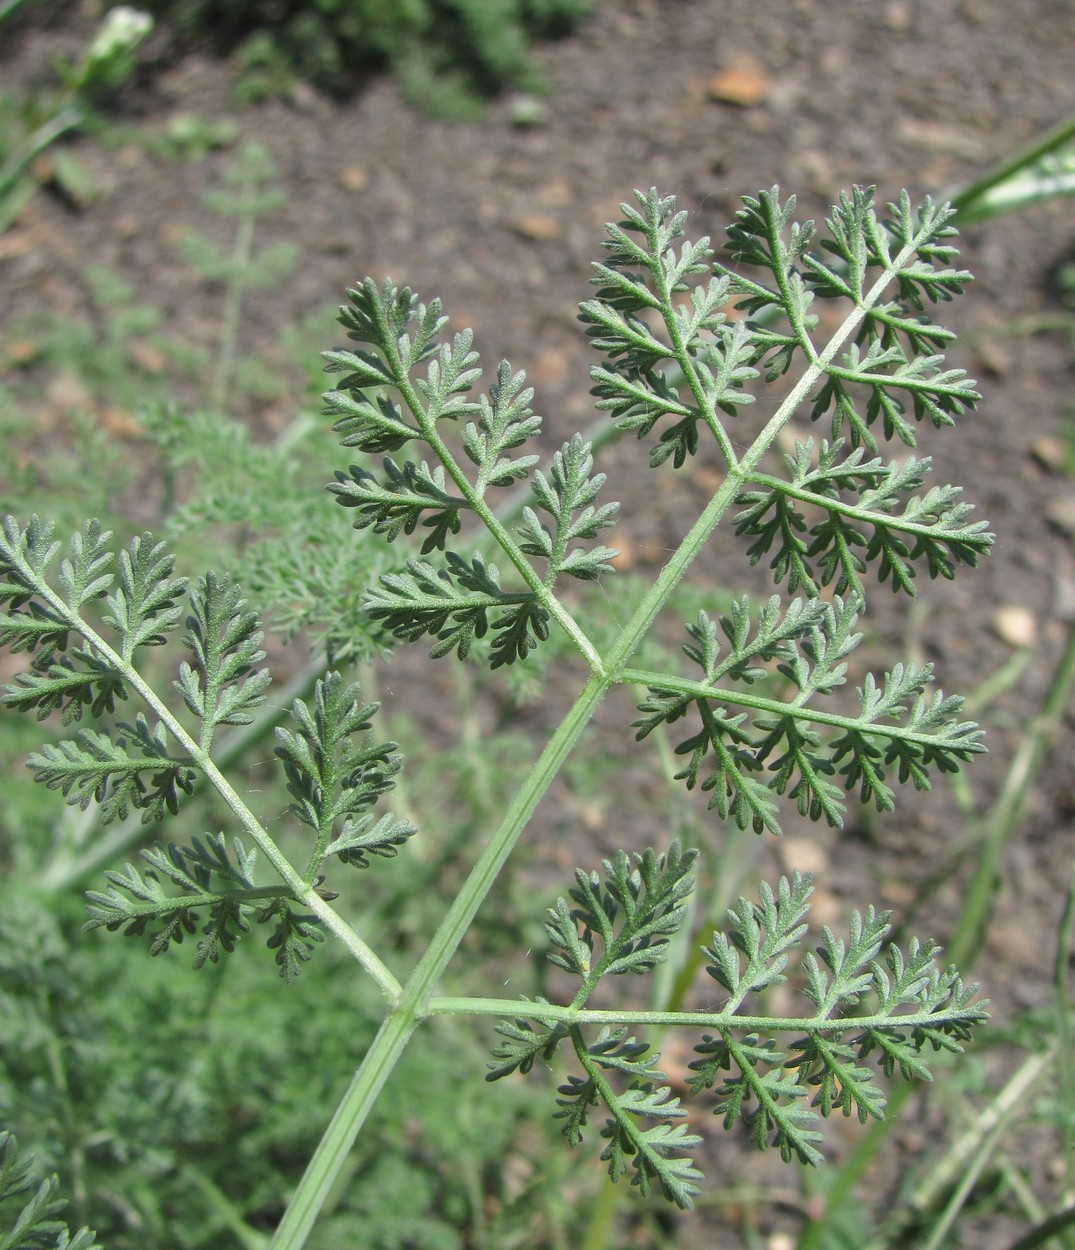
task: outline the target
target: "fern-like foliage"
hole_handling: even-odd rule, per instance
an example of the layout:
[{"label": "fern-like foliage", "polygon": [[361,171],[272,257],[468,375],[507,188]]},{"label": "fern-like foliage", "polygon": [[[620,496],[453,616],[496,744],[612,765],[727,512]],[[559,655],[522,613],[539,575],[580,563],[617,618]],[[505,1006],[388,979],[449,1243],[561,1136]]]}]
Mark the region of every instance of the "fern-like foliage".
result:
[{"label": "fern-like foliage", "polygon": [[[590,1108],[602,1104],[611,1115],[601,1133],[609,1141],[602,1154],[614,1181],[633,1166],[632,1182],[647,1194],[655,1181],[667,1197],[681,1207],[689,1207],[701,1176],[686,1153],[701,1141],[680,1123],[686,1114],[665,1084],[647,1045],[627,1036],[627,1029],[605,1029],[591,1042],[577,1026],[553,1025],[541,1028],[522,1018],[497,1026],[503,1040],[494,1051],[487,1078],[494,1081],[516,1070],[528,1071],[537,1057],[549,1059],[563,1039],[570,1038],[586,1076],[570,1078],[559,1090],[557,1118],[563,1120],[563,1133],[572,1146],[580,1144]],[[669,941],[686,917],[684,902],[694,886],[690,871],[698,852],[674,845],[666,855],[621,853],[604,864],[604,875],[577,870],[575,886],[549,910],[545,926],[552,946],[549,959],[581,981],[572,1006],[581,1007],[604,975],[644,974],[665,960]],[[626,1090],[616,1094],[607,1074],[618,1072],[627,1080]]]},{"label": "fern-like foliage", "polygon": [[[974,1026],[985,1018],[985,1002],[973,1001],[978,987],[964,985],[956,969],[937,965],[938,945],[912,938],[906,952],[888,941],[890,914],[869,909],[851,915],[848,939],[837,938],[826,925],[818,949],[800,957],[805,995],[815,1012],[782,1049],[770,1038],[737,1039],[729,1027],[705,1037],[695,1049],[701,1057],[693,1063],[692,1093],[716,1087],[715,1114],[722,1115],[726,1128],[741,1118],[759,1148],[774,1143],[786,1160],[819,1163],[817,1120],[837,1109],[862,1121],[883,1116],[886,1101],[863,1062],[873,1054],[886,1077],[898,1068],[905,1079],[931,1079],[922,1052],[942,1050],[958,1053]],[[812,884],[809,875],[781,879],[775,892],[763,884],[757,904],[743,899],[730,911],[728,932],[716,932],[705,950],[708,972],[732,996],[723,1014],[735,1013],[748,994],[787,980],[788,953],[801,947]]]},{"label": "fern-like foliage", "polygon": [[390,859],[416,830],[410,823],[385,815],[376,820],[370,810],[392,787],[403,762],[394,742],[376,743],[371,741],[372,718],[379,705],[362,703],[358,685],[345,686],[341,675],[332,672],[316,683],[313,708],[296,699],[290,712],[296,729],[276,728],[277,755],[283,762],[293,802],[290,809],[299,821],[314,831],[318,839],[307,871],[311,878],[329,854],[358,867],[368,867],[370,854]]},{"label": "fern-like foliage", "polygon": [[181,664],[176,685],[188,708],[201,723],[201,745],[207,749],[216,726],[250,724],[252,711],[264,701],[264,692],[271,680],[268,669],[253,669],[266,656],[260,645],[263,637],[256,615],[247,606],[238,587],[228,578],[220,578],[211,571],[201,580],[190,597],[191,613],[187,618],[187,631],[184,641],[194,657],[194,665],[185,661]]},{"label": "fern-like foliage", "polygon": [[[666,856],[657,856],[652,850],[631,856],[621,851],[612,862],[605,862],[605,875],[576,871],[576,885],[570,892],[571,906],[561,898],[549,913],[545,926],[554,948],[551,961],[583,980],[581,995],[586,996],[603,974],[645,973],[664,960],[669,937],[678,930],[684,917],[683,901],[694,885],[689,871],[698,853],[675,846]],[[595,943],[599,941],[602,948],[595,959]]]},{"label": "fern-like foliage", "polygon": [[[741,1121],[756,1148],[777,1147],[786,1161],[822,1162],[820,1121],[835,1111],[864,1120],[883,1117],[886,1101],[868,1059],[886,1076],[930,1080],[924,1051],[957,1051],[986,1013],[975,986],[965,986],[955,969],[939,967],[937,944],[912,938],[905,951],[888,940],[890,915],[870,909],[852,914],[846,940],[824,927],[816,950],[802,953],[813,881],[796,873],[773,889],[762,883],[757,903],[741,898],[703,951],[707,971],[729,996],[719,1011],[693,1013],[702,1034],[686,1090],[692,1097],[714,1091],[712,1109],[728,1129]],[[647,971],[664,958],[668,941],[683,925],[693,881],[688,872],[695,856],[674,844],[665,856],[649,851],[604,862],[604,876],[577,871],[575,888],[549,911],[550,961],[582,980],[568,1017],[543,1018],[544,999],[527,1006],[534,1012],[500,1024],[487,1079],[496,1080],[550,1058],[569,1039],[584,1072],[559,1086],[556,1114],[571,1145],[579,1145],[592,1108],[603,1106],[610,1115],[601,1134],[609,1141],[602,1155],[614,1180],[633,1165],[633,1182],[645,1192],[656,1181],[669,1201],[689,1208],[701,1178],[688,1153],[701,1140],[680,1122],[686,1114],[648,1044],[628,1035],[628,1028],[605,1025],[588,1041],[584,1004],[603,974]],[[790,980],[802,984],[805,1012],[790,1019],[746,1014],[752,996]],[[800,971],[792,978],[788,968],[796,957]]]},{"label": "fern-like foliage", "polygon": [[33,1156],[19,1157],[16,1139],[9,1132],[0,1130],[0,1220],[0,1250],[101,1250],[93,1232],[84,1227],[72,1235],[68,1226],[59,1216],[68,1203],[59,1194],[59,1181],[55,1174],[37,1183],[33,1178]]},{"label": "fern-like foliage", "polygon": [[[175,815],[202,780],[216,787],[256,846],[222,832],[141,851],[143,866],[107,872],[108,888],[88,894],[88,926],[148,937],[151,954],[159,954],[197,933],[194,967],[216,962],[256,926],[262,928],[284,978],[292,980],[322,937],[318,890],[326,859],[364,869],[373,857],[390,858],[415,831],[411,824],[371,810],[392,787],[401,762],[394,743],[373,743],[371,731],[377,704],[363,704],[359,688],[330,672],[315,685],[312,707],[296,699],[290,711],[291,725],[276,728],[277,749],[293,800],[289,811],[314,837],[303,872],[291,867],[267,832],[211,761],[217,728],[249,724],[270,683],[259,620],[230,578],[209,572],[192,586],[173,575],[173,558],[148,534],[137,536],[117,560],[100,525],[91,521],[72,537],[53,584],[48,575],[62,549],[36,517],[24,529],[7,517],[0,540],[0,639],[31,656],[31,667],[3,690],[3,705],[72,723],[87,713],[99,720],[135,698],[145,705],[131,719],[80,727],[72,737],[47,743],[27,760],[37,780],[83,810],[95,803],[103,825],[125,819],[136,810],[147,825]],[[139,648],[164,646],[184,618],[178,599],[186,590],[188,607],[182,641],[187,653],[174,682],[188,721],[151,689],[134,663]],[[259,849],[276,870],[277,884],[259,884],[254,873]]]},{"label": "fern-like foliage", "polygon": [[[847,657],[860,640],[855,623],[866,601],[866,571],[910,594],[919,571],[950,579],[959,563],[974,566],[993,538],[954,485],[925,487],[931,459],[887,460],[876,453],[875,425],[914,447],[916,424],[949,425],[979,398],[960,370],[946,368],[938,351],[954,336],[922,315],[927,302],[949,299],[963,289],[970,275],[943,267],[955,257],[949,210],[926,201],[916,212],[905,195],[884,223],[875,215],[872,192],[857,189],[834,206],[826,237],[794,219],[795,197],[782,201],[775,189],[747,199],[728,233],[730,263],[715,262],[709,240],[683,241],[685,218],[671,197],[640,193],[609,232],[606,261],[594,266],[599,295],[582,306],[581,319],[606,362],[593,368],[594,394],[619,427],[644,437],[661,428],[650,462],[683,464],[707,427],[725,458],[738,509],[733,522],[755,564],[767,556],[776,582],[808,596],[783,608],[775,597],[758,614],[752,636],[745,603],[719,626],[705,614],[688,626],[687,656],[703,670],[700,684],[635,671],[630,676],[650,689],[635,725],[640,738],[695,711],[699,727],[676,748],[688,759],[680,779],[711,792],[711,807],[743,828],[779,832],[778,796],[787,795],[802,815],[840,825],[848,789],[885,811],[894,803],[891,774],[926,789],[931,770],[951,771],[983,749],[974,725],[958,720],[959,700],[927,691],[931,668],[898,664],[881,677],[866,677],[853,714],[834,695],[844,683]],[[779,477],[763,469],[763,454],[812,389],[811,420],[831,415],[832,441],[801,440]],[[772,383],[797,367],[803,375],[779,412],[749,441],[747,385],[762,372]],[[847,300],[849,318],[828,345],[816,340],[816,299]],[[791,682],[792,697],[777,701],[746,689],[769,670]],[[822,605],[818,592],[831,584],[839,597]]]},{"label": "fern-like foliage", "polygon": [[[404,640],[433,637],[432,655],[468,657],[475,643],[490,635],[489,660],[493,669],[517,662],[548,637],[550,619],[558,611],[553,589],[561,574],[588,581],[610,571],[611,548],[589,545],[614,520],[618,504],[596,502],[606,476],[592,473],[591,447],[577,435],[553,456],[548,473],[534,470],[530,501],[515,534],[500,523],[488,500],[491,492],[513,486],[532,472],[540,457],[516,452],[541,431],[541,420],[529,407],[533,394],[523,375],[501,361],[486,394],[475,390],[483,377],[469,329],[449,337],[439,300],[424,306],[410,290],[368,280],[348,293],[351,305],[341,308],[339,320],[361,349],[325,352],[326,370],[343,374],[337,389],[326,393],[326,409],[343,446],[374,456],[424,442],[439,461],[383,459],[381,472],[355,463],[329,487],[340,504],[357,511],[356,529],[371,528],[389,541],[423,529],[422,557],[408,561],[405,571],[383,575],[363,600],[371,616]],[[468,516],[485,528],[502,552],[503,565],[450,548]],[[515,571],[511,584],[503,581],[501,569]]]},{"label": "fern-like foliage", "polygon": [[59,789],[67,801],[86,809],[92,801],[98,803],[103,824],[126,819],[131,808],[141,811],[143,824],[162,819],[165,813],[177,813],[181,794],[191,795],[197,774],[186,756],[172,756],[164,726],[159,723],[151,729],[143,713],[139,712],[133,725],[118,723],[114,738],[108,733],[83,727],[73,739],[47,744],[27,760],[37,779],[51,789]]},{"label": "fern-like foliage", "polygon": [[[592,370],[596,400],[622,428],[646,437],[660,423],[664,425],[650,462],[680,464],[697,450],[700,430],[708,425],[733,471],[747,462],[736,530],[754,540],[748,552],[755,563],[771,551],[776,579],[815,595],[819,586],[835,581],[838,593],[863,594],[860,575],[870,563],[898,589],[911,591],[915,560],[923,560],[930,576],[951,576],[955,563],[973,564],[993,541],[984,523],[967,521],[970,508],[949,485],[916,495],[930,469],[930,459],[864,461],[863,451],[878,452],[874,428],[915,447],[918,423],[947,426],[980,398],[962,370],[946,368],[938,350],[955,336],[922,315],[926,302],[953,298],[971,278],[965,271],[935,268],[953,260],[951,210],[926,200],[916,212],[905,194],[884,223],[875,215],[872,192],[857,188],[836,205],[820,243],[828,258],[809,250],[818,237],[813,224],[794,221],[795,197],[782,202],[775,187],[745,201],[728,233],[731,265],[714,262],[708,238],[680,243],[686,219],[671,197],[637,193],[637,206],[623,204],[624,220],[609,229],[608,258],[595,267],[599,296],[583,305],[581,315],[594,345],[609,359]],[[762,372],[773,382],[799,362],[817,379],[810,419],[830,418],[832,442],[805,442],[788,461],[790,481],[771,477],[736,455],[718,413],[734,416],[754,399],[743,388]],[[848,300],[860,318],[846,351],[815,342],[817,298]],[[883,298],[885,279],[896,287],[895,299]],[[749,275],[744,265],[765,271],[759,279]],[[653,327],[655,312],[664,323],[663,333]],[[732,304],[747,317],[730,317]]]},{"label": "fern-like foliage", "polygon": [[[861,575],[872,566],[881,582],[890,581],[893,590],[913,594],[917,560],[923,561],[930,576],[951,579],[959,562],[972,566],[993,541],[985,521],[967,521],[973,507],[962,500],[958,486],[936,486],[921,494],[909,495],[923,485],[931,463],[929,458],[885,462],[878,456],[866,462],[862,446],[845,455],[843,438],[831,444],[823,440],[816,454],[813,439],[796,445],[796,453],[785,457],[789,480],[783,481],[755,473],[752,488],[740,494],[742,508],[735,520],[736,532],[754,539],[747,552],[755,564],[776,547],[771,564],[776,582],[786,581],[789,590],[817,594],[820,587],[834,583],[836,593],[866,597]],[[820,513],[821,519],[808,528],[804,509]]]},{"label": "fern-like foliage", "polygon": [[[893,809],[895,797],[887,778],[892,774],[928,790],[932,768],[949,773],[984,749],[977,725],[956,719],[962,700],[927,691],[933,667],[898,664],[879,681],[868,674],[857,694],[858,710],[852,715],[814,710],[814,705],[846,684],[846,656],[858,645],[856,601],[794,600],[784,609],[774,595],[751,624],[748,602],[742,599],[718,624],[703,612],[688,629],[691,640],[682,650],[702,670],[701,681],[658,683],[650,676],[650,697],[638,707],[637,738],[644,738],[661,725],[674,723],[694,711],[700,725],[675,747],[688,761],[677,777],[712,794],[709,806],[742,828],[780,833],[776,796],[788,795],[802,815],[840,827],[845,809],[844,794],[858,788],[862,802],[873,802],[879,812]],[[792,685],[794,696],[782,702],[735,686],[734,681],[748,686],[767,673],[767,660]],[[825,739],[818,727],[841,732]],[[722,657],[721,633],[729,649]]]},{"label": "fern-like foliage", "polygon": [[[323,874],[393,857],[415,829],[376,807],[396,782],[398,749],[372,736],[373,705],[334,671],[279,716],[274,742],[291,800],[285,813],[309,842],[296,868],[218,766],[218,738],[264,714],[269,681],[259,620],[229,575],[212,571],[188,586],[162,545],[144,533],[117,558],[99,524],[88,521],[63,549],[47,524],[6,521],[0,534],[0,643],[28,657],[28,669],[4,690],[4,705],[78,727],[30,757],[37,779],[82,808],[97,802],[103,820],[172,818],[199,784],[213,786],[235,820],[219,831],[148,848],[90,895],[90,926],[144,937],[155,954],[192,939],[195,967],[216,962],[258,929],[289,980],[330,929],[385,992],[388,1013],[281,1226],[283,1240],[297,1244],[411,1033],[437,1011],[506,1015],[487,1075],[491,1081],[573,1053],[573,1072],[559,1085],[555,1114],[569,1143],[580,1144],[597,1109],[608,1174],[689,1207],[701,1181],[682,1097],[703,1095],[726,1125],[807,1164],[821,1160],[820,1121],[837,1111],[867,1120],[886,1108],[874,1074],[927,1079],[929,1050],[957,1051],[986,1013],[931,941],[890,942],[888,913],[855,912],[844,938],[823,928],[816,950],[803,952],[811,883],[796,875],[738,904],[702,948],[708,973],[728,996],[719,1009],[690,1012],[591,1007],[605,977],[629,984],[667,960],[687,921],[694,851],[616,853],[599,872],[583,872],[545,917],[551,960],[572,986],[569,1002],[440,999],[435,989],[514,846],[602,700],[618,684],[646,690],[633,727],[640,740],[679,724],[680,780],[707,793],[715,819],[778,834],[788,809],[839,826],[849,792],[885,811],[894,805],[896,780],[922,789],[984,750],[976,726],[960,718],[960,700],[931,689],[932,668],[894,661],[850,691],[846,679],[872,577],[910,594],[922,575],[948,578],[986,553],[993,538],[953,485],[929,486],[929,457],[891,458],[881,439],[914,449],[922,429],[949,427],[979,400],[971,382],[943,358],[953,336],[928,311],[962,291],[948,207],[901,198],[882,220],[867,189],[842,195],[821,232],[774,189],[744,199],[720,261],[706,237],[691,241],[674,197],[640,191],[612,226],[579,317],[599,359],[590,372],[595,403],[617,430],[651,440],[650,465],[674,472],[711,439],[725,464],[721,482],[650,588],[598,645],[571,606],[579,587],[612,574],[614,551],[600,540],[616,517],[592,441],[575,433],[545,460],[532,446],[542,428],[525,375],[504,361],[486,378],[470,330],[450,331],[439,301],[421,302],[410,289],[367,279],[351,290],[338,318],[353,344],[324,356],[339,385],[324,396],[335,434],[356,460],[328,488],[358,528],[403,550],[396,566],[368,565],[371,587],[333,556],[332,596],[351,605],[326,630],[338,655],[356,599],[373,623],[366,638],[428,639],[435,657],[481,658],[494,669],[520,664],[557,629],[585,662],[588,674],[490,835],[426,951],[403,983],[330,906]],[[687,621],[686,674],[661,658],[657,672],[630,665],[677,586],[722,521],[744,538],[746,559],[769,564],[779,595]],[[643,1030],[688,1025],[700,1034],[690,1078],[672,1086]],[[165,698],[141,666],[149,648],[182,648]],[[803,992],[801,1014],[765,1016],[757,996],[786,981]],[[793,420],[823,424],[778,463],[772,448]],[[816,301],[843,302],[844,320],[824,339]],[[788,393],[762,411],[750,389],[760,378]],[[323,554],[296,542],[279,567]]]}]

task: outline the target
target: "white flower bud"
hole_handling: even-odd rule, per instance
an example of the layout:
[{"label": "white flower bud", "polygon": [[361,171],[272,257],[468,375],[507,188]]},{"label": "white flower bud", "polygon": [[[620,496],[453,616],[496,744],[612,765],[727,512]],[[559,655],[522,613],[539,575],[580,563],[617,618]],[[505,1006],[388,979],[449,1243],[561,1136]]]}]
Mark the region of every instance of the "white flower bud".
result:
[{"label": "white flower bud", "polygon": [[87,68],[110,59],[119,53],[130,51],[152,30],[153,20],[149,14],[121,4],[109,11],[87,52]]}]

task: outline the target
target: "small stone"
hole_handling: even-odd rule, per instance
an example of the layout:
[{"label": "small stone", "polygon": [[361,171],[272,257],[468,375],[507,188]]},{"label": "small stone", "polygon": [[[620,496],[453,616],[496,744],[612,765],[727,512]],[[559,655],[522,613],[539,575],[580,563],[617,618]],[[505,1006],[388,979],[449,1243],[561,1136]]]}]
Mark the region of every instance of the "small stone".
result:
[{"label": "small stone", "polygon": [[136,441],[145,438],[145,431],[133,415],[126,409],[116,406],[104,408],[99,417],[101,427],[112,437],[127,441]]},{"label": "small stone", "polygon": [[344,167],[340,170],[339,179],[343,187],[348,191],[355,192],[363,189],[368,181],[368,176],[364,166],[353,164]]},{"label": "small stone", "polygon": [[132,362],[141,369],[152,374],[161,374],[167,366],[167,358],[160,348],[143,340],[135,339],[127,344],[127,353]]},{"label": "small stone", "polygon": [[779,850],[782,866],[785,872],[797,871],[803,874],[810,873],[816,877],[824,877],[830,865],[830,857],[826,849],[811,837],[799,837],[792,835],[787,835],[780,841]]},{"label": "small stone", "polygon": [[93,397],[88,387],[75,375],[67,373],[58,373],[46,385],[46,394],[48,406],[54,415],[66,415],[73,412],[87,412],[93,408]]},{"label": "small stone", "polygon": [[884,9],[884,19],[887,26],[896,33],[904,33],[910,28],[912,17],[908,4],[901,0],[894,0]]},{"label": "small stone", "polygon": [[560,221],[551,216],[538,214],[527,214],[515,220],[514,225],[517,232],[525,238],[535,241],[550,241],[560,238],[563,233],[563,227]]},{"label": "small stone", "polygon": [[20,366],[29,364],[37,358],[41,350],[37,342],[31,339],[16,339],[8,344],[6,354],[8,364],[12,366]]},{"label": "small stone", "polygon": [[1038,630],[1035,616],[1025,607],[1009,604],[996,609],[993,619],[993,628],[998,637],[1010,646],[1018,648],[1031,646],[1036,642]]},{"label": "small stone", "polygon": [[953,154],[971,160],[983,159],[986,153],[985,140],[970,126],[916,118],[908,116],[897,122],[896,134],[899,139],[920,150]]},{"label": "small stone", "polygon": [[983,340],[976,345],[976,352],[981,365],[991,376],[999,378],[1004,377],[1010,373],[1013,363],[1011,353],[1008,349],[995,340]]},{"label": "small stone", "polygon": [[1075,492],[1057,496],[1047,503],[1045,509],[1046,516],[1051,525],[1062,533],[1069,537],[1075,535]]},{"label": "small stone", "polygon": [[518,93],[512,97],[509,106],[509,116],[512,125],[520,129],[527,129],[539,127],[547,124],[549,116],[548,109],[545,103],[535,95],[527,93]]},{"label": "small stone", "polygon": [[617,572],[628,572],[634,564],[634,553],[632,543],[626,535],[613,532],[607,544],[617,550],[618,554],[608,561]]},{"label": "small stone", "polygon": [[713,101],[732,104],[747,108],[756,106],[766,100],[771,88],[771,80],[762,66],[752,59],[743,57],[736,60],[715,75],[710,83],[708,94]]},{"label": "small stone", "polygon": [[1064,446],[1060,439],[1046,435],[1035,439],[1030,448],[1030,456],[1039,466],[1049,472],[1058,472],[1062,471],[1065,459],[1065,451]]}]

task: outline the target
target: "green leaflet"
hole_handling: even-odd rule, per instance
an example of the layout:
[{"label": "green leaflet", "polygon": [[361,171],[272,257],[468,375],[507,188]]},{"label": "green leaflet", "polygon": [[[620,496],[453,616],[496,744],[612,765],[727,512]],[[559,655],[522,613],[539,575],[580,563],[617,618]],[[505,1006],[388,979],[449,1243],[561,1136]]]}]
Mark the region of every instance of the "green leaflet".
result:
[{"label": "green leaflet", "polygon": [[[338,318],[352,339],[372,345],[373,350],[325,352],[326,370],[345,374],[336,390],[326,393],[326,407],[342,444],[371,454],[399,450],[411,442],[424,442],[439,463],[385,458],[380,471],[355,463],[329,487],[340,505],[357,510],[356,528],[371,528],[391,541],[421,529],[429,531],[421,547],[422,560],[409,560],[404,571],[382,575],[363,600],[370,615],[402,639],[434,638],[433,655],[466,658],[477,643],[489,636],[488,660],[493,669],[520,661],[549,636],[549,620],[557,611],[552,593],[562,573],[589,582],[611,571],[612,548],[585,545],[612,523],[618,504],[596,504],[605,474],[592,474],[592,448],[577,434],[554,455],[547,474],[536,468],[539,456],[512,454],[540,432],[541,422],[529,406],[534,391],[504,360],[486,394],[474,393],[483,376],[469,330],[442,339],[447,323],[437,300],[424,306],[409,289],[367,281],[349,292],[350,304]],[[524,507],[517,537],[501,525],[487,503],[488,491],[511,486],[531,475],[530,503]],[[452,548],[468,516],[489,529],[504,558],[503,566]],[[462,424],[459,450],[452,450],[447,426]],[[522,582],[502,583],[501,569],[514,568]],[[532,556],[543,561],[540,569],[529,563]]]},{"label": "green leaflet", "polygon": [[[101,1250],[93,1232],[83,1226],[72,1236],[68,1226],[59,1216],[68,1202],[58,1196],[59,1182],[55,1174],[40,1182],[34,1179],[33,1156],[19,1157],[17,1142],[14,1136],[6,1130],[0,1130],[0,1233],[0,1246],[14,1250],[23,1247],[62,1250]],[[9,1204],[14,1200],[19,1210]]]}]

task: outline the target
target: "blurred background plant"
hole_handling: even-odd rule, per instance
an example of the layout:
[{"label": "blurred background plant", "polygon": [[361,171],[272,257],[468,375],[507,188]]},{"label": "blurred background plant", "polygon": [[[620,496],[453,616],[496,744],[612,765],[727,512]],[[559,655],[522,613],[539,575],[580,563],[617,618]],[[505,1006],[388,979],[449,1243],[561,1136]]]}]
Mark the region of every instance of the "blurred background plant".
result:
[{"label": "blurred background plant", "polygon": [[[0,232],[16,218],[37,184],[49,184],[78,204],[92,196],[92,184],[83,166],[70,153],[55,146],[59,139],[88,124],[94,110],[128,79],[134,69],[136,48],[151,31],[153,20],[146,12],[120,5],[106,14],[80,61],[55,67],[55,81],[40,85],[24,95],[9,91],[0,92]],[[8,0],[0,6],[0,34],[5,23],[26,0]]]},{"label": "blurred background plant", "polygon": [[430,112],[445,116],[472,116],[490,96],[508,87],[527,92],[541,91],[543,82],[530,57],[529,46],[535,41],[564,35],[591,13],[592,0],[282,0],[149,0],[150,10],[168,23],[182,39],[205,37],[238,49],[240,98],[249,103],[271,94],[288,94],[299,79],[333,94],[355,88],[370,72],[386,67],[398,78],[408,99]]},{"label": "blurred background plant", "polygon": [[[240,103],[251,104],[274,95],[290,97],[300,81],[331,94],[354,90],[372,73],[387,69],[397,77],[408,99],[433,115],[458,118],[474,116],[491,97],[508,87],[520,93],[520,117],[545,85],[529,54],[533,41],[564,36],[590,14],[591,0],[287,0],[147,0],[143,10],[121,5],[107,11],[80,61],[53,66],[49,77],[26,91],[0,91],[0,232],[14,220],[38,185],[47,185],[77,205],[91,200],[94,184],[84,165],[57,141],[81,129],[103,130],[98,111],[135,74],[137,50],[159,21],[171,50],[201,41],[235,53],[240,70],[236,89]],[[4,0],[0,5],[0,37],[19,9],[26,18],[35,0]],[[175,142],[189,146],[191,137],[178,134]]]}]

